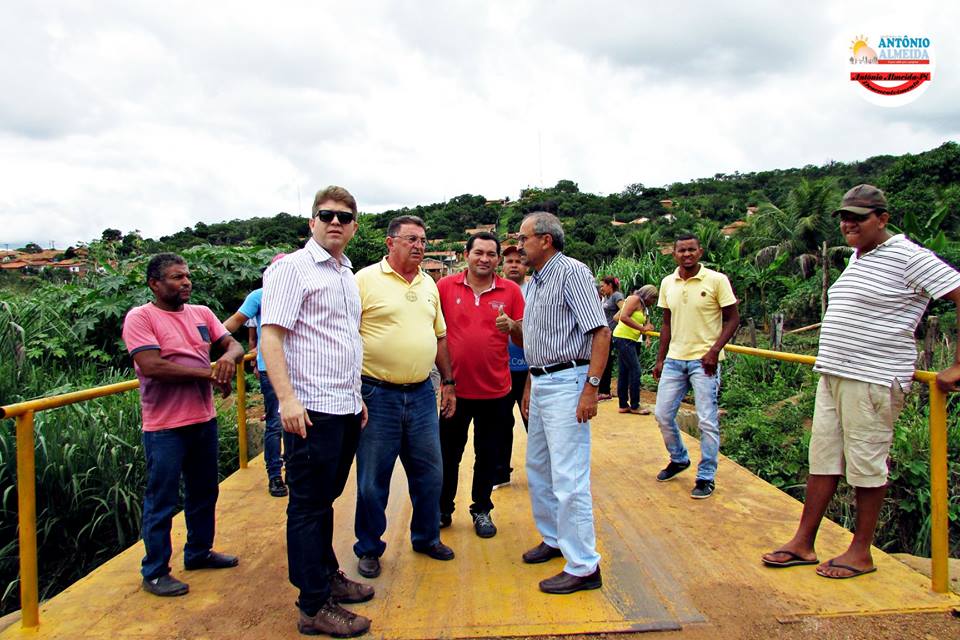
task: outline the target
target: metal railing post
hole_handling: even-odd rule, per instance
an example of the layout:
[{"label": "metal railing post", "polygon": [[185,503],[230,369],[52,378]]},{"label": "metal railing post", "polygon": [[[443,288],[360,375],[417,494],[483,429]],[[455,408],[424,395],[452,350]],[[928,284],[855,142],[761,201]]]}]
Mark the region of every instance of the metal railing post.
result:
[{"label": "metal railing post", "polygon": [[948,592],[949,572],[948,560],[949,552],[949,526],[948,509],[947,444],[946,397],[934,381],[928,381],[930,406],[929,413],[930,468],[931,494],[930,498],[931,526],[931,560],[932,566],[931,581],[933,591],[939,593]]},{"label": "metal railing post", "polygon": [[21,624],[22,628],[33,628],[39,626],[39,602],[36,513],[36,474],[34,428],[34,411],[28,411],[16,417],[16,438],[19,544],[20,589],[21,609],[22,613]]},{"label": "metal railing post", "polygon": [[247,437],[245,368],[244,361],[241,361],[236,371],[237,379],[237,418],[239,467],[243,469],[247,468],[248,460],[248,444]]}]

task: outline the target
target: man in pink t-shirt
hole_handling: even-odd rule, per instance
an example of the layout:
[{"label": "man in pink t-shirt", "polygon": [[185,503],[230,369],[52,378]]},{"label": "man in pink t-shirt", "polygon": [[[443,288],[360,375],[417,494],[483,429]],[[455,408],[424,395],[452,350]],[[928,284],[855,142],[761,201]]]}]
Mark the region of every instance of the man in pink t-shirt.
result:
[{"label": "man in pink t-shirt", "polygon": [[[134,367],[139,380],[143,421],[143,438],[147,467],[147,480],[142,517],[142,535],[146,551],[141,570],[143,590],[158,596],[181,596],[189,591],[188,585],[171,576],[169,563],[172,552],[170,534],[172,518],[178,506],[181,475],[185,485],[184,508],[187,530],[183,564],[186,570],[234,567],[239,558],[213,551],[215,505],[218,495],[218,432],[212,390],[214,384],[225,396],[229,395],[237,363],[243,358],[243,349],[207,307],[187,304],[192,290],[188,268],[182,257],[164,252],[153,257],[147,266],[147,282],[155,297],[154,301],[130,310],[124,321],[123,340],[134,361]],[[214,344],[224,351],[211,372],[210,349]]]},{"label": "man in pink t-shirt", "polygon": [[522,325],[517,321],[523,318],[524,304],[522,292],[516,283],[496,275],[495,271],[500,259],[500,244],[497,236],[489,232],[480,232],[470,237],[466,246],[467,270],[441,279],[437,284],[442,310],[447,326],[447,340],[455,382],[456,410],[451,417],[441,416],[440,435],[443,466],[443,481],[440,498],[441,527],[450,526],[455,505],[460,464],[468,436],[469,424],[473,421],[475,457],[470,511],[476,534],[483,538],[493,537],[497,531],[489,512],[493,509],[491,492],[503,460],[510,455],[502,450],[507,440],[505,433],[512,428],[511,379],[507,349],[508,333],[522,345]]}]

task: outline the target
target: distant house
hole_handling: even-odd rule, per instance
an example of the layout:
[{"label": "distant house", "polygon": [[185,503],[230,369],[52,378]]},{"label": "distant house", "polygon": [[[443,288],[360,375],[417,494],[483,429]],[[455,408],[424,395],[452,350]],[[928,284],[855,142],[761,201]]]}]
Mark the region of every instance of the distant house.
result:
[{"label": "distant house", "polygon": [[614,220],[609,223],[613,226],[625,226],[627,223],[615,220]]},{"label": "distant house", "polygon": [[671,199],[665,199],[660,201],[660,204],[666,209],[672,209],[675,202]]},{"label": "distant house", "polygon": [[435,280],[446,275],[449,270],[446,264],[438,260],[430,258],[425,258],[421,263],[421,268]]},{"label": "distant house", "polygon": [[726,237],[730,237],[738,232],[742,228],[748,224],[745,220],[738,220],[727,225],[721,229],[721,233]]},{"label": "distant house", "polygon": [[496,224],[490,224],[488,225],[479,225],[475,228],[465,230],[464,233],[468,235],[472,235],[484,231],[494,233],[496,232]]}]

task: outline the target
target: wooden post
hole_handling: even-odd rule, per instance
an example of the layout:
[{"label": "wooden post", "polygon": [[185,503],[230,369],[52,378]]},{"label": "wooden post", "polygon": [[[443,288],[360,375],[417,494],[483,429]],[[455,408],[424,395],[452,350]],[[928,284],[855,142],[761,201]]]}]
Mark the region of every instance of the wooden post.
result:
[{"label": "wooden post", "polygon": [[783,329],[784,317],[782,313],[774,313],[771,319],[771,350],[782,351]]},{"label": "wooden post", "polygon": [[754,318],[748,318],[748,343],[751,348],[757,348],[757,343],[756,326]]},{"label": "wooden post", "polygon": [[827,248],[827,243],[825,240],[822,244],[821,260],[822,272],[821,314],[821,319],[825,315],[827,307],[829,283],[829,266]]},{"label": "wooden post", "polygon": [[936,345],[939,341],[939,318],[936,316],[930,316],[927,320],[926,333],[924,339],[924,349],[922,361],[923,370],[933,370],[933,362],[934,352]]}]

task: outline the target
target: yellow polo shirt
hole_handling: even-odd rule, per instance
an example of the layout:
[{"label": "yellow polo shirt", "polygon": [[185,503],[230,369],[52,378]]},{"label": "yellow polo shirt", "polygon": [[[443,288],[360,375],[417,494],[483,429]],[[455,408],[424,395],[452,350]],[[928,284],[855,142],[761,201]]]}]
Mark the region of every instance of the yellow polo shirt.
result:
[{"label": "yellow polo shirt", "polygon": [[441,310],[438,291],[433,280],[421,270],[410,284],[392,269],[385,258],[381,262],[364,268],[356,274],[361,304],[360,334],[363,342],[362,375],[397,384],[417,383],[428,378],[436,357],[437,339],[446,336],[446,326]]},{"label": "yellow polo shirt", "polygon": [[[723,274],[707,268],[701,264],[698,274],[684,281],[679,275],[679,267],[661,282],[658,306],[671,311],[671,338],[667,357],[679,360],[698,360],[714,345],[722,330],[722,317],[721,308],[735,304],[737,300],[727,277]],[[721,351],[718,359],[723,359],[725,354]]]}]

